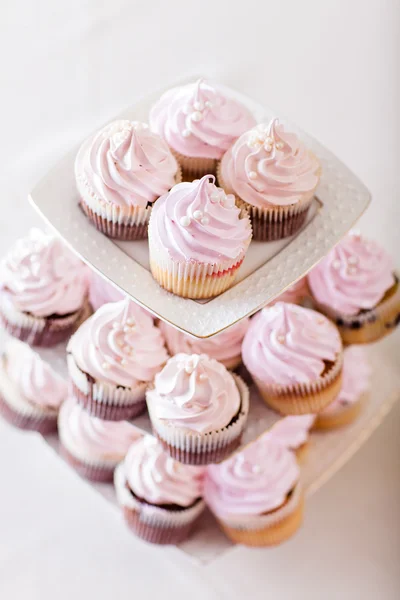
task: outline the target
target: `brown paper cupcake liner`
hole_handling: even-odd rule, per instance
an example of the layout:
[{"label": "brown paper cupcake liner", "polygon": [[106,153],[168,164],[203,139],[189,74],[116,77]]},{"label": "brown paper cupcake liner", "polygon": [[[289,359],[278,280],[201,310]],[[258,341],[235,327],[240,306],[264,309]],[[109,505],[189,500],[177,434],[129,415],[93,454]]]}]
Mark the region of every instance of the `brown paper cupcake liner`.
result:
[{"label": "brown paper cupcake liner", "polygon": [[87,299],[82,307],[74,313],[64,316],[50,317],[36,317],[30,314],[19,312],[13,308],[11,310],[9,302],[0,300],[0,317],[1,323],[5,330],[12,336],[32,346],[43,347],[51,347],[68,340],[81,323],[89,317],[91,313],[91,308]]},{"label": "brown paper cupcake liner", "polygon": [[279,545],[293,536],[299,528],[303,522],[304,500],[302,497],[297,506],[292,512],[273,524],[259,529],[237,529],[229,525],[218,519],[218,523],[229,539],[235,543],[253,547],[262,547]]},{"label": "brown paper cupcake liner", "polygon": [[315,422],[313,428],[317,430],[330,430],[348,425],[355,421],[361,413],[369,398],[369,394],[365,393],[354,403],[348,405],[342,406],[337,410],[326,413],[323,412],[318,414]]},{"label": "brown paper cupcake liner", "polygon": [[217,159],[196,157],[188,157],[181,154],[170,147],[171,151],[177,160],[182,170],[182,181],[192,181],[195,179],[200,178],[207,174],[216,175]]},{"label": "brown paper cupcake liner", "polygon": [[114,472],[116,465],[94,464],[96,463],[87,462],[77,457],[66,448],[66,446],[61,443],[60,448],[62,457],[80,476],[88,480],[95,482],[112,483]]},{"label": "brown paper cupcake liner", "polygon": [[343,355],[341,353],[333,364],[327,368],[324,374],[314,381],[307,383],[300,383],[289,385],[276,385],[278,384],[267,385],[259,380],[254,379],[256,385],[264,401],[272,408],[283,415],[297,415],[313,413],[319,413],[336,398],[340,391],[342,383],[342,373]]},{"label": "brown paper cupcake liner", "polygon": [[342,337],[343,342],[348,345],[353,344],[361,344],[374,342],[384,337],[393,331],[400,322],[400,285],[397,280],[393,287],[386,294],[379,304],[371,310],[363,311],[356,315],[347,315],[338,313],[334,311],[327,306],[319,303],[314,298],[313,303],[316,309],[328,316],[337,326]]},{"label": "brown paper cupcake liner", "polygon": [[235,193],[227,183],[223,179],[219,162],[217,169],[217,177],[219,185],[228,193],[232,193],[236,196],[238,205],[244,205],[249,213],[252,225],[253,235],[253,240],[265,242],[279,240],[293,235],[299,231],[306,221],[307,215],[314,198],[314,193],[309,194],[304,196],[298,203],[288,206],[261,208],[249,204],[242,199],[237,197]]},{"label": "brown paper cupcake liner", "polygon": [[123,511],[125,520],[129,527],[137,536],[146,541],[158,544],[176,544],[181,542],[189,535],[192,528],[205,508],[205,502],[201,499],[197,500],[192,506],[176,510],[172,510],[143,502],[132,494],[127,485],[124,473],[124,467],[122,462],[116,469],[114,475],[114,483],[118,501]]},{"label": "brown paper cupcake liner", "polygon": [[14,427],[22,430],[39,432],[44,435],[57,432],[57,414],[51,415],[44,413],[42,415],[38,414],[26,414],[19,412],[7,402],[4,396],[0,393],[0,413],[4,420]]},{"label": "brown paper cupcake liner", "polygon": [[217,431],[212,431],[205,433],[200,433],[175,426],[155,417],[151,410],[151,406],[148,408],[154,434],[166,450],[175,460],[190,465],[203,465],[220,462],[234,452],[240,444],[242,435],[247,419],[249,408],[249,391],[247,386],[238,375],[233,374],[241,396],[241,406],[239,412],[227,426]]}]

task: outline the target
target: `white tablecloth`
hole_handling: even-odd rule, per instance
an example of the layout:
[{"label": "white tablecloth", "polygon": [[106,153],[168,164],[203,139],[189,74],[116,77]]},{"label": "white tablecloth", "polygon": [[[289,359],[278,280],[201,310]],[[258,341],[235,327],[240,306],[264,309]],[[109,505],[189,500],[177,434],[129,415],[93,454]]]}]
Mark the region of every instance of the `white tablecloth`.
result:
[{"label": "white tablecloth", "polygon": [[[241,88],[297,122],[340,156],[372,190],[375,201],[362,221],[362,229],[380,239],[391,252],[398,255],[398,225],[400,217],[398,79],[398,21],[400,8],[396,0],[310,1],[282,0],[278,2],[204,0],[200,2],[162,1],[36,0],[3,0],[0,9],[1,136],[0,151],[0,249],[3,253],[11,241],[38,220],[25,200],[31,186],[71,145],[140,96],[183,75],[200,72]],[[400,557],[399,506],[400,407],[396,408],[381,428],[348,465],[311,499],[304,528],[288,545],[269,551],[238,549],[207,567],[196,567],[175,550],[149,547],[131,537],[109,505],[70,472],[60,471],[58,460],[35,434],[22,434],[0,423],[0,599],[42,600],[80,598],[187,598],[231,598],[380,599],[398,598],[400,589],[398,562]]]}]

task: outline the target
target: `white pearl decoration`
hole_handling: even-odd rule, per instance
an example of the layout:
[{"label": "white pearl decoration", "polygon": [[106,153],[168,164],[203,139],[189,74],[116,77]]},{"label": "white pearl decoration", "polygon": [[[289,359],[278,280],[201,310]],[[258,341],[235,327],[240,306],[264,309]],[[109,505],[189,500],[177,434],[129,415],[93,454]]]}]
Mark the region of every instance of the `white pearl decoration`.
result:
[{"label": "white pearl decoration", "polygon": [[200,101],[195,101],[193,104],[193,109],[194,107],[195,111],[202,111],[204,108],[204,104]]},{"label": "white pearl decoration", "polygon": [[341,264],[340,260],[337,259],[333,261],[332,266],[333,268],[337,270],[340,269],[341,265]]},{"label": "white pearl decoration", "polygon": [[203,215],[202,211],[198,210],[197,210],[195,211],[194,211],[193,215],[194,219],[199,220],[203,217]]},{"label": "white pearl decoration", "polygon": [[191,223],[191,219],[187,215],[180,218],[180,224],[184,227],[188,227]]},{"label": "white pearl decoration", "polygon": [[199,376],[199,380],[202,381],[208,380],[208,375],[205,373],[201,373]]},{"label": "white pearl decoration", "polygon": [[132,327],[133,326],[135,325],[135,319],[131,317],[129,318],[128,318],[126,322],[128,326]]},{"label": "white pearl decoration", "polygon": [[254,180],[255,179],[257,178],[257,172],[255,171],[250,171],[249,174],[249,178]]},{"label": "white pearl decoration", "polygon": [[358,257],[353,255],[348,258],[348,264],[351,265],[357,265],[359,261]]},{"label": "white pearl decoration", "polygon": [[192,113],[191,118],[193,121],[198,122],[202,120],[203,119],[203,115],[200,111],[196,111]]},{"label": "white pearl decoration", "polygon": [[187,138],[188,137],[191,135],[191,131],[188,129],[184,129],[182,133],[183,137]]},{"label": "white pearl decoration", "polygon": [[261,472],[261,468],[259,464],[258,466],[257,464],[252,466],[251,471],[256,474]]},{"label": "white pearl decoration", "polygon": [[200,221],[201,224],[204,225],[208,225],[210,220],[208,216],[203,216]]},{"label": "white pearl decoration", "polygon": [[110,369],[110,364],[106,362],[104,362],[102,363],[102,367],[105,371],[106,370]]}]

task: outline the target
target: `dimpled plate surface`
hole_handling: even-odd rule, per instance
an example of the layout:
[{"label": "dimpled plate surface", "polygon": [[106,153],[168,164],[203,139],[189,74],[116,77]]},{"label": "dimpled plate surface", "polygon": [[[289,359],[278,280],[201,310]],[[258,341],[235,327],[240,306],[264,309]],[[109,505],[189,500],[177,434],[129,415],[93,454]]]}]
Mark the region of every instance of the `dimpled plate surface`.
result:
[{"label": "dimpled plate surface", "polygon": [[[78,145],[53,168],[37,185],[30,194],[30,201],[48,223],[83,260],[104,277],[154,314],[186,332],[198,337],[209,337],[247,316],[252,314],[265,305],[311,269],[343,236],[354,224],[369,204],[371,194],[353,173],[315,139],[299,130],[296,126],[285,121],[290,128],[297,133],[320,160],[322,167],[322,177],[316,193],[318,199],[315,203],[308,222],[299,234],[282,242],[264,243],[252,243],[235,285],[220,296],[205,302],[195,301],[174,296],[159,287],[152,277],[148,265],[147,242],[116,242],[107,238],[91,225],[78,207],[78,199],[74,178],[74,161]],[[149,108],[164,90],[159,90],[119,114],[115,117],[147,121]],[[221,86],[226,93],[242,101],[254,114],[258,122],[269,120],[275,113],[237,91]]]}]

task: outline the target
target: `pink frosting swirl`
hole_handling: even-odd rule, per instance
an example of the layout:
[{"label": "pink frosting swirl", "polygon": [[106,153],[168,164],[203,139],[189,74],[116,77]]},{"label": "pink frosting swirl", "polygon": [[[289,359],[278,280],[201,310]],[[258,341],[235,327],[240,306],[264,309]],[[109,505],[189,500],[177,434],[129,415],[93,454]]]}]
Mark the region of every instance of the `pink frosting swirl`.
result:
[{"label": "pink frosting swirl", "polygon": [[323,412],[323,414],[329,414],[347,405],[356,403],[365,392],[369,391],[371,372],[365,351],[362,347],[354,345],[344,349],[343,372],[342,387],[339,394],[336,398]]},{"label": "pink frosting swirl", "polygon": [[10,379],[17,387],[24,398],[34,405],[46,408],[57,409],[65,399],[67,395],[67,382],[55,372],[48,363],[41,359],[41,357],[26,344],[14,339],[9,342],[6,347],[6,367],[7,373]]},{"label": "pink frosting swirl", "polygon": [[234,359],[241,355],[241,347],[244,336],[249,326],[249,319],[245,319],[228,328],[222,332],[207,339],[198,339],[184,333],[162,321],[159,325],[163,333],[168,347],[172,355],[179,353],[194,354],[207,354],[209,357],[217,360],[226,366],[230,364]]},{"label": "pink frosting swirl", "polygon": [[75,448],[77,452],[89,458],[102,458],[116,463],[123,459],[133,442],[137,441],[142,436],[133,425],[126,421],[106,421],[89,415],[74,399],[70,398],[64,402],[61,408],[59,418],[59,427],[61,440],[65,438],[69,448]]},{"label": "pink frosting swirl", "polygon": [[164,138],[172,149],[185,156],[217,159],[221,158],[223,154],[242,133],[254,125],[256,121],[250,112],[240,103],[228,97],[216,87],[201,79],[194,83],[174,88],[164,93],[151,110],[149,119],[151,128]]},{"label": "pink frosting swirl", "polygon": [[277,443],[291,450],[295,450],[307,442],[309,435],[309,431],[314,423],[316,417],[312,414],[307,415],[288,416],[281,419],[264,435],[267,437]]},{"label": "pink frosting swirl", "polygon": [[37,317],[45,317],[56,314],[63,315],[75,312],[81,308],[88,290],[88,280],[89,272],[86,266],[67,249],[59,239],[38,229],[32,229],[26,237],[17,241],[2,261],[0,267],[0,288],[9,294],[12,304],[20,311],[32,314]]},{"label": "pink frosting swirl", "polygon": [[393,267],[391,257],[376,243],[361,236],[356,232],[351,232],[309,273],[308,280],[312,294],[319,303],[327,306],[340,313],[347,315],[355,315],[361,310],[374,308],[384,296],[385,292],[394,285]]},{"label": "pink frosting swirl", "polygon": [[256,207],[285,206],[298,203],[303,198],[312,196],[319,180],[319,164],[317,159],[304,145],[294,133],[286,132],[277,119],[273,119],[269,125],[259,125],[242,135],[224,156],[221,162],[221,175],[227,186],[244,201]]},{"label": "pink frosting swirl", "polygon": [[117,302],[124,299],[125,295],[119,290],[113,286],[104,279],[92,271],[90,275],[89,292],[89,300],[93,309],[96,310],[104,304],[111,302]]},{"label": "pink frosting swirl", "polygon": [[217,465],[211,465],[207,467],[204,485],[204,495],[206,502],[214,513],[220,518],[228,518],[233,515],[260,515],[274,510],[283,505],[289,492],[295,487],[299,479],[299,469],[294,454],[284,447],[266,438],[260,438],[230,458]]},{"label": "pink frosting swirl", "polygon": [[79,368],[96,379],[106,383],[128,387],[134,387],[142,382],[151,382],[156,373],[162,368],[168,357],[161,332],[154,324],[152,318],[132,302],[127,299],[122,301],[103,305],[86,321],[81,325],[68,344],[67,351],[72,354]]},{"label": "pink frosting swirl", "polygon": [[174,185],[178,166],[166,143],[145,124],[134,121],[120,120],[108,125],[83,143],[76,157],[75,172],[79,189],[84,193],[88,193],[99,200],[125,208],[135,206],[146,208],[148,203],[152,203]]},{"label": "pink frosting swirl", "polygon": [[243,361],[250,373],[257,379],[268,384],[290,385],[294,383],[308,383],[318,378],[325,369],[325,361],[335,361],[342,348],[341,338],[337,329],[327,318],[313,310],[303,308],[295,305],[279,302],[273,306],[262,310],[252,321],[243,343],[242,350]]},{"label": "pink frosting swirl", "polygon": [[169,504],[187,507],[191,505],[202,496],[204,468],[185,465],[174,460],[165,452],[160,444],[152,436],[147,435],[132,445],[124,461],[124,470],[126,479],[131,490],[137,497],[149,503],[158,505],[163,504]]},{"label": "pink frosting swirl", "polygon": [[204,263],[218,263],[224,260],[233,260],[240,257],[249,244],[251,236],[251,229],[249,217],[240,218],[240,209],[236,207],[234,196],[225,194],[222,189],[215,186],[215,177],[211,175],[206,175],[202,179],[178,184],[167,194],[161,197],[154,207],[150,220],[149,235],[156,245],[167,251],[172,258],[178,261],[195,260]]},{"label": "pink frosting swirl", "polygon": [[201,433],[218,430],[228,425],[234,416],[238,413],[241,403],[241,397],[233,376],[221,363],[204,355],[177,354],[169,360],[161,372],[156,376],[154,389],[147,392],[147,403],[150,413],[159,419],[166,420],[178,426]]}]

